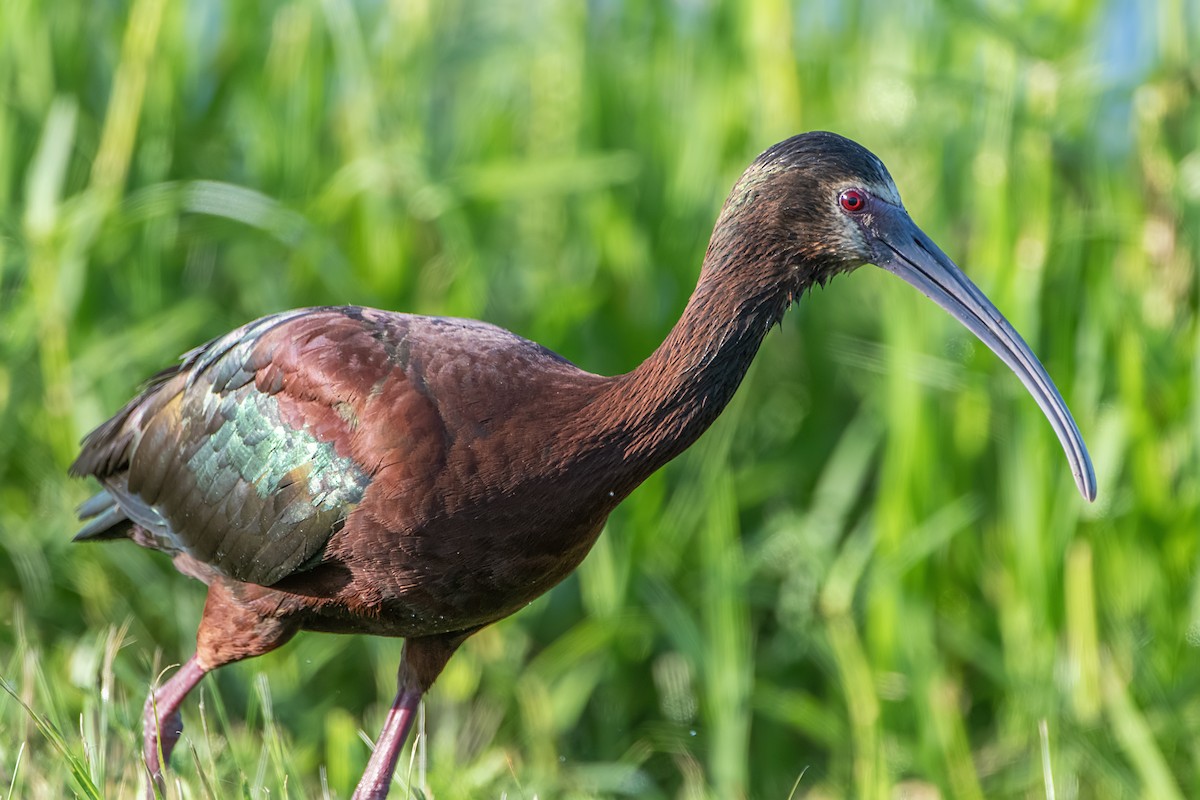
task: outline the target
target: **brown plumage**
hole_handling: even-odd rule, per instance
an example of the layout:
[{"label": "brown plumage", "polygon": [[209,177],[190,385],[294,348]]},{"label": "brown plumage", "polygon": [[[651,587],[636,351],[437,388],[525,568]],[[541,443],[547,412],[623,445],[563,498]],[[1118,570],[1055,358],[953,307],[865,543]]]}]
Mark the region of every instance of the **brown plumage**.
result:
[{"label": "brown plumage", "polygon": [[717,222],[695,293],[666,341],[634,372],[611,378],[585,372],[541,346],[485,323],[349,307],[302,309],[262,318],[192,351],[86,439],[72,474],[95,476],[105,489],[80,510],[90,522],[77,539],[128,538],[171,555],[178,570],[210,585],[194,656],[146,702],[144,761],[156,783],[181,729],[178,705],[208,670],[279,647],[300,629],[405,637],[396,701],[355,797],[383,798],[417,704],[454,651],[472,632],[518,610],[561,580],[585,557],[612,509],[641,481],[693,443],[727,405],[768,330],[808,287],[871,261],[915,284],[959,318],[1013,367],[1042,406],[1063,443],[1083,494],[1094,497],[1095,481],[1081,438],[1056,390],[1021,339],[942,253],[909,221],[884,165],[862,147],[832,133],[796,136],[762,153],[735,186]]}]

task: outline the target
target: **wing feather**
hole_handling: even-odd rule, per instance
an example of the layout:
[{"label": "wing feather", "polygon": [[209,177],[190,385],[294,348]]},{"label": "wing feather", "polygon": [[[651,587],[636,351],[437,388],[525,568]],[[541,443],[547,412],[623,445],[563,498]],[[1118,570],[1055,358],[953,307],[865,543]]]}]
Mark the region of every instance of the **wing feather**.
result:
[{"label": "wing feather", "polygon": [[377,386],[390,383],[390,397],[411,401],[418,388],[406,386],[402,315],[393,315],[388,326],[354,308],[296,310],[259,319],[186,354],[178,365],[156,375],[138,396],[86,438],[71,474],[97,476],[124,516],[114,515],[111,503],[95,502],[88,536],[98,539],[131,520],[149,532],[155,546],[170,552],[184,552],[224,574],[243,581],[269,585],[312,563],[363,497],[375,473],[358,442],[361,424]]}]

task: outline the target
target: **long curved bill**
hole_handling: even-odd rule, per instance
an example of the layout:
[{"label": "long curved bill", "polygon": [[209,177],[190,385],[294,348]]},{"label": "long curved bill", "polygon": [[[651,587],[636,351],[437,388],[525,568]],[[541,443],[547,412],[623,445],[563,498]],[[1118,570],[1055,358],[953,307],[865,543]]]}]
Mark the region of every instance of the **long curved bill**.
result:
[{"label": "long curved bill", "polygon": [[950,313],[1004,361],[1023,383],[1048,419],[1064,450],[1078,488],[1085,499],[1094,501],[1097,491],[1095,472],[1081,434],[1063,398],[1039,361],[1018,333],[986,297],[946,255],[916,225],[902,208],[884,203],[863,226],[874,238],[875,264],[909,283]]}]

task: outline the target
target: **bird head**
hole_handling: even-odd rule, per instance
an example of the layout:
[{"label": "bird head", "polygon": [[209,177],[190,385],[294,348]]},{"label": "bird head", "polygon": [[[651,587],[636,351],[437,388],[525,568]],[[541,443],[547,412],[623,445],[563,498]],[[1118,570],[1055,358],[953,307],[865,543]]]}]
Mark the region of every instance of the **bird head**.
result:
[{"label": "bird head", "polygon": [[1010,367],[1038,403],[1062,444],[1080,493],[1091,502],[1097,490],[1093,467],[1080,433],[1060,393],[1032,351],[1006,319],[956,265],[909,217],[891,177],[880,159],[855,142],[833,133],[813,132],[795,136],[772,147],[759,156],[734,187],[721,216],[731,230],[741,229],[740,241],[754,243],[758,263],[772,266],[758,280],[776,282],[789,298],[838,274],[871,263],[911,284],[957,319]]}]

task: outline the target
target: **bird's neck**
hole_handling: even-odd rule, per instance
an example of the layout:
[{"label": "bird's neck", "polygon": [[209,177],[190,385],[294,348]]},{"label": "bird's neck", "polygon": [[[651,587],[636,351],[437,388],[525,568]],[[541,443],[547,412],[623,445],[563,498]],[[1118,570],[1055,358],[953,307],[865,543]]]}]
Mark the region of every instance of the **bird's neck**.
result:
[{"label": "bird's neck", "polygon": [[773,262],[780,257],[772,252],[758,252],[750,243],[717,234],[709,248],[701,278],[682,315],[661,345],[636,370],[612,380],[603,406],[608,411],[601,426],[608,441],[619,453],[619,463],[637,483],[690,446],[713,422],[729,403],[771,326],[777,323],[799,289],[778,278],[785,266]]}]

